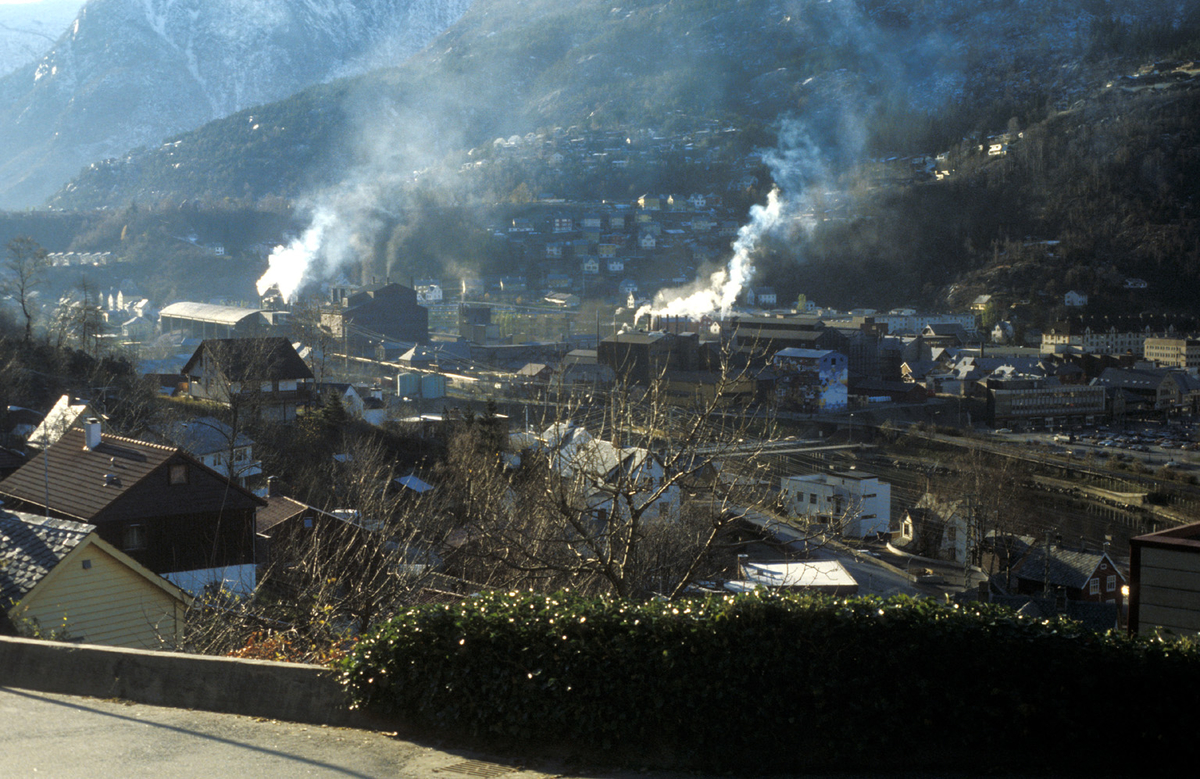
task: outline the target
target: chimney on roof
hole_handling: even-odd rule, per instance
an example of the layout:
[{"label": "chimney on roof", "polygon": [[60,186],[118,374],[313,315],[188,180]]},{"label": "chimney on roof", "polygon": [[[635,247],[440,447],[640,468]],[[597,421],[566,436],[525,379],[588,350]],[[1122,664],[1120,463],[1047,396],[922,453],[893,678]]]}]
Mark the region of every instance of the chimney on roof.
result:
[{"label": "chimney on roof", "polygon": [[85,440],[85,449],[90,451],[99,446],[101,442],[101,426],[99,420],[94,417],[89,417],[86,421],[84,426]]}]

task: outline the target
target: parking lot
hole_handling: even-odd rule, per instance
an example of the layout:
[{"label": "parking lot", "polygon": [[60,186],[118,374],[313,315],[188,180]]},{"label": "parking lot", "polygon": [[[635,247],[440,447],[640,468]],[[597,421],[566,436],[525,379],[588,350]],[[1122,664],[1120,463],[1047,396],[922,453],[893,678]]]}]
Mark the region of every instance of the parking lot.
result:
[{"label": "parking lot", "polygon": [[1070,458],[1114,459],[1125,462],[1139,461],[1152,468],[1167,467],[1184,471],[1194,469],[1200,461],[1200,442],[1196,441],[1195,422],[1189,420],[1167,424],[1134,423],[1124,426],[1098,426],[1093,428],[1065,431],[1012,432],[1006,429],[995,431],[995,437],[1004,441],[1036,447],[1043,453]]}]

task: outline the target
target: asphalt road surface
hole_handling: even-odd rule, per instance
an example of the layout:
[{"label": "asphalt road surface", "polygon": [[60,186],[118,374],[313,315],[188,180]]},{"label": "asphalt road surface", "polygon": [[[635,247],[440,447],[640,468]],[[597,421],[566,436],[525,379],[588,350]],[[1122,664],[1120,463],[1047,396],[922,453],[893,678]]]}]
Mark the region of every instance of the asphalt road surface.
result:
[{"label": "asphalt road surface", "polygon": [[[565,772],[562,765],[540,764],[535,770],[509,760],[406,741],[391,734],[289,723],[225,714],[150,706],[122,701],[50,694],[0,687],[0,778],[31,777],[106,779],[222,779],[266,779],[302,777],[409,777],[529,779],[588,777],[592,779],[705,779],[703,774],[637,770]],[[1022,779],[1039,774],[991,773],[983,766],[972,766],[962,772],[916,771],[822,774],[803,774],[804,779],[949,779],[986,773],[992,779]],[[752,764],[740,776],[757,776]]]},{"label": "asphalt road surface", "polygon": [[290,723],[225,714],[150,706],[119,701],[39,693],[0,687],[0,777],[114,778],[161,777],[243,777],[247,779],[268,779],[288,777],[364,777],[493,776],[517,779],[547,776],[475,754],[440,750],[376,732]]}]

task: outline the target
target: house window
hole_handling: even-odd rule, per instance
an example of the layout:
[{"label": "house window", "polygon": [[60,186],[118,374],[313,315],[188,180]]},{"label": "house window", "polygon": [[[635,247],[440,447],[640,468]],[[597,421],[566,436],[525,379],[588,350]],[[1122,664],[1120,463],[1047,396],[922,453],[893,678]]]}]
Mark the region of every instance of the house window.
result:
[{"label": "house window", "polygon": [[1116,575],[1108,575],[1106,583],[1106,592],[1114,592],[1116,589]]},{"label": "house window", "polygon": [[169,466],[169,485],[180,485],[188,483],[188,469],[186,463],[176,463]]},{"label": "house window", "polygon": [[815,494],[810,494],[810,498],[809,500],[810,504],[816,504],[818,496]]},{"label": "house window", "polygon": [[1100,582],[1098,578],[1092,578],[1089,583],[1089,593],[1095,595],[1100,594]]},{"label": "house window", "polygon": [[124,531],[123,544],[123,550],[130,551],[142,550],[146,548],[146,533],[145,526],[140,524],[132,524],[127,526]]}]

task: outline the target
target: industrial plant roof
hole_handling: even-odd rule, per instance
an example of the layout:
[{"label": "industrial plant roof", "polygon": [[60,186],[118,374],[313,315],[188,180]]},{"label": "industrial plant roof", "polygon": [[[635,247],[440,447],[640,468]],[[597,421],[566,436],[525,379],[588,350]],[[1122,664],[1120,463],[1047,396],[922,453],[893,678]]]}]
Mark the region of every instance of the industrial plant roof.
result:
[{"label": "industrial plant roof", "polygon": [[221,324],[234,325],[249,317],[263,315],[258,309],[191,302],[178,302],[161,309],[160,316]]},{"label": "industrial plant roof", "polygon": [[815,359],[831,354],[836,353],[834,350],[826,349],[808,349],[796,347],[783,348],[774,354],[776,358]]}]

